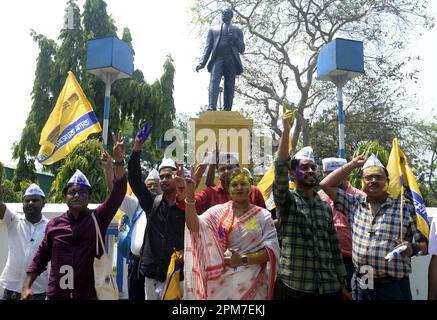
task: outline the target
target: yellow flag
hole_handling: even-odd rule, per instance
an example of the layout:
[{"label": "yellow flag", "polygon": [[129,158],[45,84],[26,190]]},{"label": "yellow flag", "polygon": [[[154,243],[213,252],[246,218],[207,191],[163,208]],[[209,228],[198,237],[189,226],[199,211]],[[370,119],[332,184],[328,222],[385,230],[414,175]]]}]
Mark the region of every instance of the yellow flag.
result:
[{"label": "yellow flag", "polygon": [[[275,168],[273,163],[267,172],[259,182],[257,186],[259,190],[260,190],[262,194],[268,210],[272,210],[276,207],[274,202],[273,189],[274,174]],[[295,188],[295,184],[291,179],[291,177],[289,177],[289,186],[290,190]]]},{"label": "yellow flag", "polygon": [[181,254],[175,251],[172,255],[171,258],[167,273],[166,281],[164,287],[164,291],[162,296],[162,300],[180,300],[183,295],[180,288],[180,265],[176,265],[176,261]]},{"label": "yellow flag", "polygon": [[41,147],[37,158],[39,162],[45,165],[50,165],[64,158],[73,150],[75,146],[87,139],[90,134],[101,132],[102,129],[90,103],[83,92],[73,73],[69,70],[67,79],[63,88],[58,98],[57,102],[42,131],[39,143]]},{"label": "yellow flag", "polygon": [[390,179],[388,191],[391,197],[396,198],[400,195],[405,195],[414,205],[417,218],[417,226],[419,231],[428,238],[429,234],[429,228],[430,224],[428,219],[426,210],[420,190],[411,168],[408,164],[408,160],[403,151],[399,148],[397,138],[393,138],[392,148],[387,166],[387,170],[389,173],[389,179]]}]

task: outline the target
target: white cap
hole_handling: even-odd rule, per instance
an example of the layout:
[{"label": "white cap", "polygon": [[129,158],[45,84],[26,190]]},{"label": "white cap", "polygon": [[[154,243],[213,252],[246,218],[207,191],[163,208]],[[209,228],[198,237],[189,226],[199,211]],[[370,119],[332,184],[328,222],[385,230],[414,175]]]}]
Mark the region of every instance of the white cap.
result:
[{"label": "white cap", "polygon": [[158,169],[158,171],[159,171],[164,168],[171,168],[175,170],[177,169],[176,166],[175,162],[172,159],[168,158],[164,158]]},{"label": "white cap", "polygon": [[300,151],[295,154],[293,158],[299,160],[309,160],[315,163],[314,154],[313,156],[313,151],[312,147],[308,146],[304,147],[300,150]]},{"label": "white cap", "polygon": [[26,189],[25,193],[23,197],[25,197],[31,195],[37,195],[45,198],[45,195],[41,188],[37,185],[36,184],[32,184]]},{"label": "white cap", "polygon": [[91,189],[91,186],[87,178],[81,171],[77,169],[73,176],[70,179],[67,184],[76,184],[90,187]]},{"label": "white cap", "polygon": [[146,179],[147,180],[159,180],[160,178],[159,173],[156,169],[152,169],[149,173],[149,174]]},{"label": "white cap", "polygon": [[326,172],[330,172],[342,167],[344,165],[347,163],[347,160],[343,158],[336,158],[332,157],[330,158],[326,158],[322,160],[323,167],[323,171]]},{"label": "white cap", "polygon": [[384,166],[377,157],[373,154],[372,154],[364,164],[362,168],[364,170],[366,168],[370,167],[375,166],[383,168],[385,168]]}]

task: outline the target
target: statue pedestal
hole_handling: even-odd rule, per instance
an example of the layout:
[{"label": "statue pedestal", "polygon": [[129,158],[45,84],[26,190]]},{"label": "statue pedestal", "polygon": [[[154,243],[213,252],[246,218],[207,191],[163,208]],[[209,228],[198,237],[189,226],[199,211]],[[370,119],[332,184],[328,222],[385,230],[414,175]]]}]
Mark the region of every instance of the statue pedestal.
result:
[{"label": "statue pedestal", "polygon": [[[253,120],[244,118],[238,111],[207,111],[200,114],[199,118],[191,118],[190,123],[193,136],[191,141],[194,141],[194,152],[195,162],[196,166],[198,162],[206,151],[211,152],[215,149],[217,144],[220,152],[226,152],[234,154],[239,161],[241,167],[246,167],[250,165],[251,157],[250,158],[251,146],[251,135],[253,124]],[[203,177],[199,185],[197,191],[201,190],[205,188],[205,177]],[[216,171],[215,181],[217,185],[219,182]]]}]

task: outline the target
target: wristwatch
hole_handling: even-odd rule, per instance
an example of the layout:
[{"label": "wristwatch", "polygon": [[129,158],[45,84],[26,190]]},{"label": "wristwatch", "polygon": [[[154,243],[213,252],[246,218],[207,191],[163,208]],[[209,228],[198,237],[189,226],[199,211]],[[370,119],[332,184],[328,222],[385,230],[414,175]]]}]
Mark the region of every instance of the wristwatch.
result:
[{"label": "wristwatch", "polygon": [[247,255],[243,255],[241,256],[242,260],[243,266],[247,266],[248,264],[248,259]]}]

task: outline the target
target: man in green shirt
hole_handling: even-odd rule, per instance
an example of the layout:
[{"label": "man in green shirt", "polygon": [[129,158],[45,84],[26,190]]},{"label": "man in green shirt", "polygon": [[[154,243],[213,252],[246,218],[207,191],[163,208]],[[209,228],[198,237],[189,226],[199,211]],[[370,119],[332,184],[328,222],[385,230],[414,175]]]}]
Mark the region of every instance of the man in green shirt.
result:
[{"label": "man in green shirt", "polygon": [[[291,161],[288,151],[289,139],[291,125],[294,120],[294,113],[286,112],[283,117],[283,124],[284,128],[279,147],[278,158],[275,162],[274,198],[280,223],[280,233],[282,237],[282,248],[278,275],[275,287],[275,299],[328,299],[339,300],[343,298],[352,299],[345,285],[346,271],[343,262],[336,231],[333,224],[332,211],[329,205],[318,196],[316,187],[318,183],[316,175],[316,167],[311,147],[305,147],[295,155]],[[288,186],[288,173],[295,179],[296,190],[290,190]]]}]

